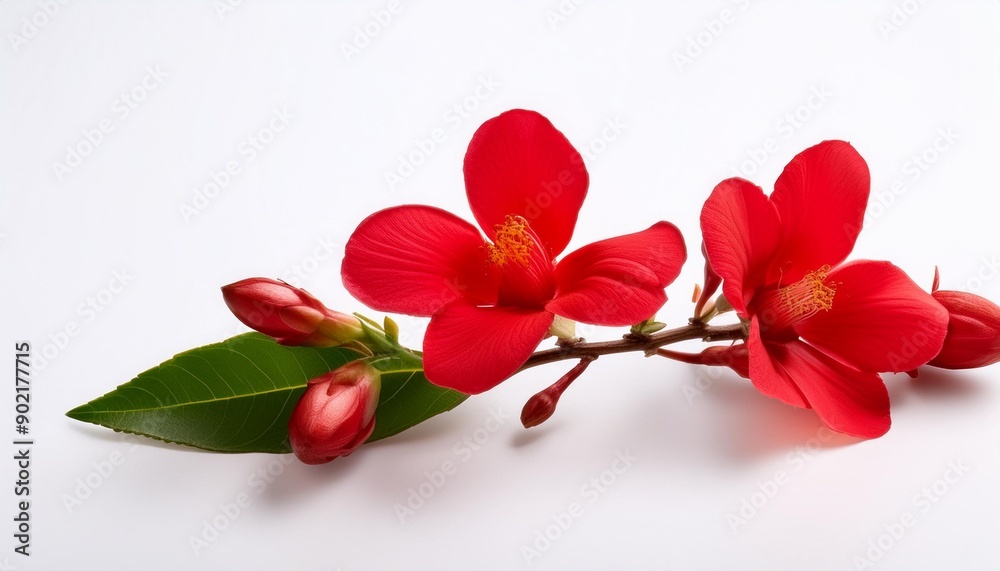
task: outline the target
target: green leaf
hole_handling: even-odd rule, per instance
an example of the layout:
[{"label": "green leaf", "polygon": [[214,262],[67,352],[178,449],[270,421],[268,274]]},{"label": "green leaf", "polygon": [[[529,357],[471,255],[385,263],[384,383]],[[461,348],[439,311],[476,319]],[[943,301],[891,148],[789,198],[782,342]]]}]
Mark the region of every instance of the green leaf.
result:
[{"label": "green leaf", "polygon": [[[343,348],[286,347],[261,334],[247,333],[222,342],[186,351],[145,372],[111,392],[66,413],[69,417],[113,429],[218,452],[252,452],[289,453],[287,422],[309,379],[322,375],[361,356],[358,352]],[[382,372],[382,385],[374,432],[368,442],[391,436],[456,406],[466,399],[467,395],[430,384],[422,373],[420,357],[409,355],[377,358],[371,363]]]}]

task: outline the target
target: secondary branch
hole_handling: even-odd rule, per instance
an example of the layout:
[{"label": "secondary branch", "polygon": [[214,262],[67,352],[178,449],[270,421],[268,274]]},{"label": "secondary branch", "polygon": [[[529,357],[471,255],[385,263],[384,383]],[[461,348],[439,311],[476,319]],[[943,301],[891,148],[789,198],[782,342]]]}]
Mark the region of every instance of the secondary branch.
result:
[{"label": "secondary branch", "polygon": [[686,326],[649,335],[627,334],[621,340],[589,343],[581,339],[561,341],[558,347],[534,353],[518,371],[522,371],[540,365],[569,359],[594,359],[603,355],[631,352],[642,352],[647,355],[651,354],[660,347],[687,340],[700,339],[706,342],[746,339],[746,330],[742,324],[719,326],[710,326],[697,321]]}]

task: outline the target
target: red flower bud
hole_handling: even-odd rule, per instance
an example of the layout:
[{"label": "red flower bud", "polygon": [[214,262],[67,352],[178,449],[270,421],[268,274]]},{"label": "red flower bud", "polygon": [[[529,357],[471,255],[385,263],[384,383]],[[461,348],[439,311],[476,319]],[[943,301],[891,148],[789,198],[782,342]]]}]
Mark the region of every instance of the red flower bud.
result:
[{"label": "red flower bud", "polygon": [[596,357],[589,356],[581,359],[579,363],[551,386],[531,397],[523,407],[520,418],[523,426],[527,428],[531,428],[542,423],[552,416],[560,398],[570,384],[582,374]]},{"label": "red flower bud", "polygon": [[522,424],[525,428],[531,428],[540,424],[552,416],[558,403],[558,399],[562,394],[550,387],[534,395],[527,401],[522,410],[520,417]]},{"label": "red flower bud", "polygon": [[933,298],[946,308],[949,314],[949,321],[946,338],[942,350],[928,365],[949,369],[964,369],[981,367],[1000,362],[1000,307],[986,299],[970,293],[942,290],[932,292]]},{"label": "red flower bud", "polygon": [[701,248],[702,253],[705,260],[704,271],[704,288],[698,293],[700,294],[696,300],[696,305],[694,314],[696,319],[700,318],[704,312],[705,306],[718,289],[722,282],[722,278],[715,272],[710,263],[705,243],[703,242]]},{"label": "red flower bud", "polygon": [[308,292],[281,281],[264,278],[250,278],[222,287],[224,301],[238,319],[248,326],[275,339],[283,345],[322,347],[337,346],[362,337],[364,333],[359,318],[330,310]]},{"label": "red flower bud", "polygon": [[693,364],[715,366],[727,366],[743,378],[750,378],[749,369],[749,352],[745,342],[728,346],[712,346],[708,347],[698,354],[683,353],[661,348],[657,350],[656,354],[682,362]]},{"label": "red flower bud", "polygon": [[380,390],[380,376],[378,371],[363,361],[353,361],[325,375],[309,381],[308,387],[294,409],[289,421],[289,438],[293,452],[300,461],[307,464],[322,464],[341,456],[349,455],[370,437],[375,425],[375,416]]}]

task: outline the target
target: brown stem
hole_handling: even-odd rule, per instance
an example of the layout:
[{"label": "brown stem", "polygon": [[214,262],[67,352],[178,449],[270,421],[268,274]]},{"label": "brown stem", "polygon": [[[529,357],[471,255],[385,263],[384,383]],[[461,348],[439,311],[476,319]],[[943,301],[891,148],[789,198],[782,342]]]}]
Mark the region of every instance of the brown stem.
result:
[{"label": "brown stem", "polygon": [[660,347],[686,340],[699,339],[709,342],[732,340],[745,340],[747,335],[745,328],[742,324],[718,326],[710,326],[700,322],[693,321],[689,325],[649,335],[627,334],[622,340],[590,343],[582,341],[562,341],[558,347],[534,353],[519,370],[519,372],[536,366],[568,359],[595,359],[602,355],[630,352],[642,352],[649,355]]}]

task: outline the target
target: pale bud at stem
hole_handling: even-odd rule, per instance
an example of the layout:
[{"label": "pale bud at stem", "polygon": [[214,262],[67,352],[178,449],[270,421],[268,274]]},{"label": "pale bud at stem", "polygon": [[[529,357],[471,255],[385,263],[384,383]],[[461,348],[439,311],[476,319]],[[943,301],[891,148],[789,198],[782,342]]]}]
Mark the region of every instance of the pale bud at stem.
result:
[{"label": "pale bud at stem", "polygon": [[556,315],[555,315],[552,323],[547,333],[560,339],[574,339],[576,334],[575,321]]}]

